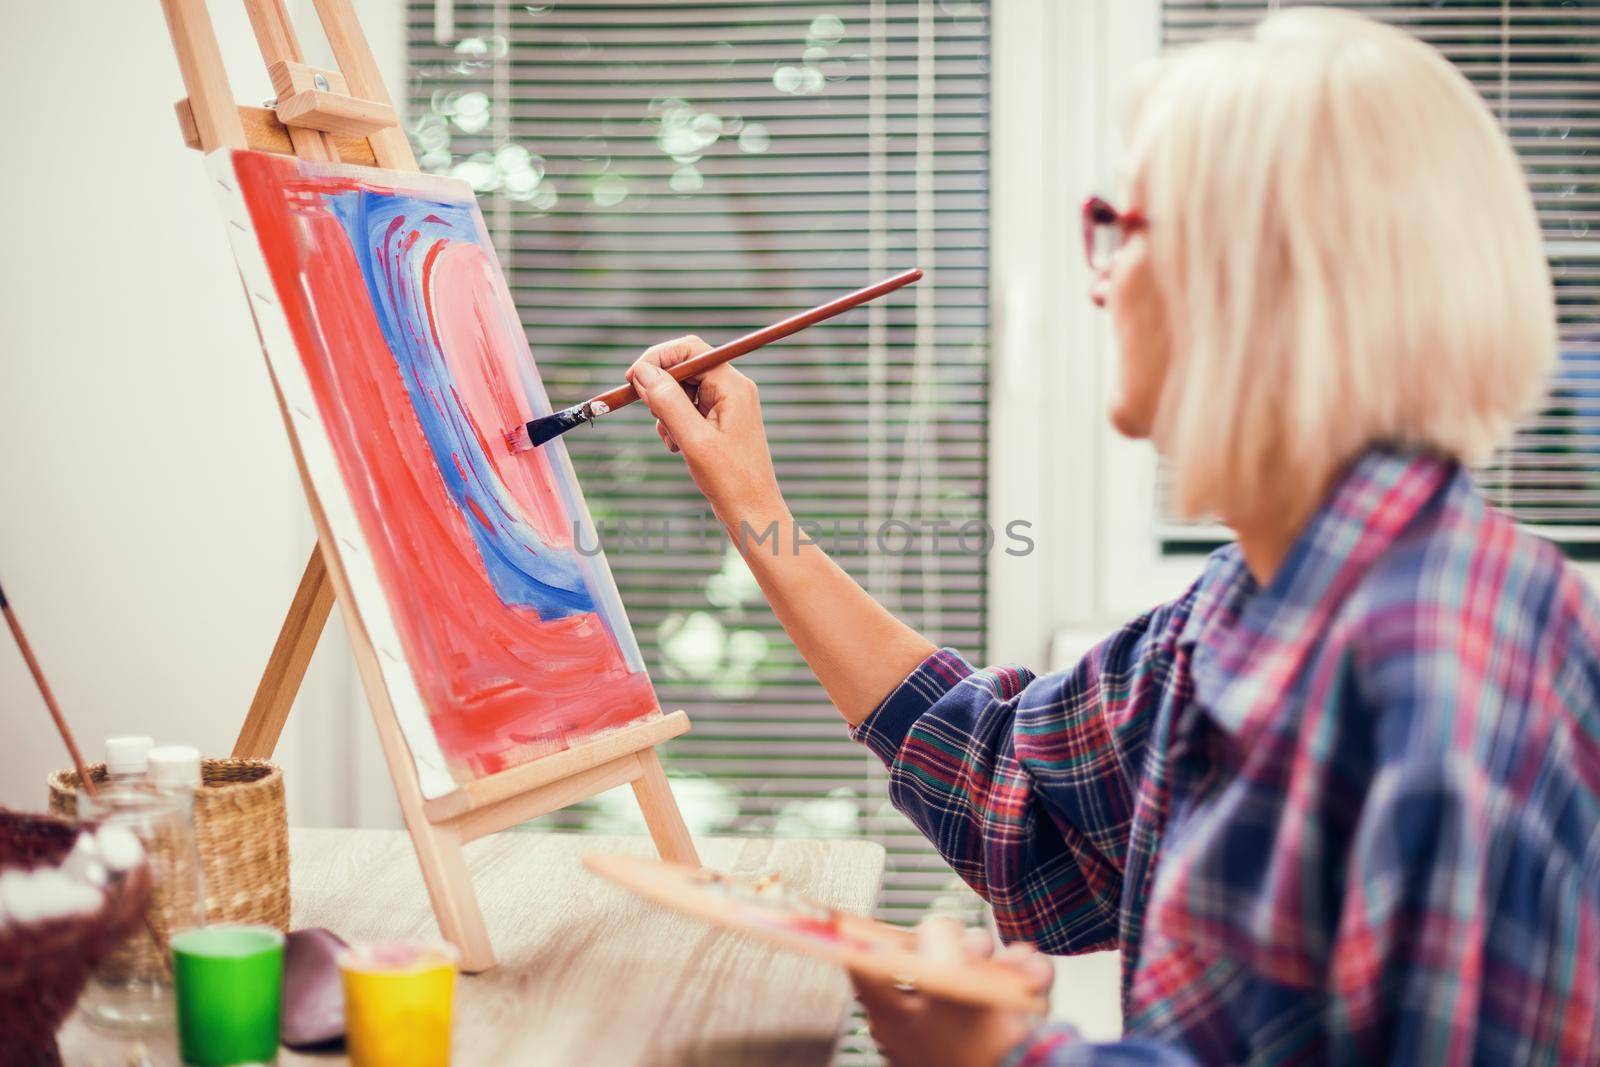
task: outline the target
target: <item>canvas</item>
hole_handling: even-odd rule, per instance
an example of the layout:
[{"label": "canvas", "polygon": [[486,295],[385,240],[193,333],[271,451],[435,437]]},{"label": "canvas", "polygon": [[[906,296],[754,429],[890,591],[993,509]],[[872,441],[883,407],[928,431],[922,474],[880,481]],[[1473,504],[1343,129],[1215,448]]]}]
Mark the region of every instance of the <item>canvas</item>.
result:
[{"label": "canvas", "polygon": [[267,153],[221,150],[207,159],[229,223],[230,238],[305,474],[337,545],[337,556],[427,798],[440,796],[463,784],[661,712],[561,441],[513,456],[501,434],[551,409],[472,191],[459,180],[306,161]]}]

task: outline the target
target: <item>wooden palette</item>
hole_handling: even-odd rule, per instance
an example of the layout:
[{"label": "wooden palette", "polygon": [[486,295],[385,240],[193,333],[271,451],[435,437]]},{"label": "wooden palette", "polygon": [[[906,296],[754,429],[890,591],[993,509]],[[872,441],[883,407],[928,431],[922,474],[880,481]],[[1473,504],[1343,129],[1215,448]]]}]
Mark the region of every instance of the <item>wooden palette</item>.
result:
[{"label": "wooden palette", "polygon": [[965,1003],[1042,1012],[1048,1004],[1016,970],[992,960],[950,961],[919,954],[914,932],[843,911],[830,909],[783,886],[776,875],[751,880],[647,857],[613,854],[591,854],[582,859],[588,870],[654,903],[725,929],[884,979],[904,983],[924,993]]}]

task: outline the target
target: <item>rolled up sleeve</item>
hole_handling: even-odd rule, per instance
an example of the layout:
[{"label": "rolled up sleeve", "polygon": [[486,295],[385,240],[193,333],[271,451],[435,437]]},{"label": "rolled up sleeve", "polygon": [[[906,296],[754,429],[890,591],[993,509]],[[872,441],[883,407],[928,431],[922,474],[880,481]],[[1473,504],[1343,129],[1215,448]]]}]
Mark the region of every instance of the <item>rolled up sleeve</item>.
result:
[{"label": "rolled up sleeve", "polygon": [[891,767],[913,724],[927,711],[946,696],[950,690],[974,673],[974,669],[955,649],[943,648],[931,654],[916,668],[858,725],[851,728],[850,734],[853,739],[866,745],[882,762]]}]

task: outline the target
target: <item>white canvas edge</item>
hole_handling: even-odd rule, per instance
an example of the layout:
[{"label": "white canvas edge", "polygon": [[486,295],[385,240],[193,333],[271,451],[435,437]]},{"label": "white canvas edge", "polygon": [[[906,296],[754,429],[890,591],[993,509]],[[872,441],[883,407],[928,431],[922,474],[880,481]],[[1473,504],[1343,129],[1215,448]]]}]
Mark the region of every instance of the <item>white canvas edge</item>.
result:
[{"label": "white canvas edge", "polygon": [[431,725],[426,705],[412,674],[374,563],[358,520],[298,350],[281,307],[234,171],[232,151],[224,148],[206,156],[207,171],[216,184],[227,232],[269,366],[275,379],[314,491],[337,545],[336,550],[355,603],[344,608],[354,610],[373,647],[389,701],[415,767],[423,798],[435,799],[458,789]]}]

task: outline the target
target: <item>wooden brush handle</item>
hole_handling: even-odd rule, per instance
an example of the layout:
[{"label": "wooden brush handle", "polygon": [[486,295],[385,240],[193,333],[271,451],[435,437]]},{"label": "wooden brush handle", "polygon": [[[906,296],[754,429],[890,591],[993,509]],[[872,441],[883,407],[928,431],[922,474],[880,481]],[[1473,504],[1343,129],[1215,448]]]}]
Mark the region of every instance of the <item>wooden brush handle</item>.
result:
[{"label": "wooden brush handle", "polygon": [[79,786],[87,795],[98,795],[98,789],[89,774],[73,735],[15,614],[1,588],[0,590],[0,613],[4,616],[26,665],[30,671],[72,761],[79,780]]},{"label": "wooden brush handle", "polygon": [[[729,361],[919,280],[924,275],[921,269],[913,268],[869,286],[745,335],[665,369],[675,380],[682,381],[702,374]],[[625,384],[591,399],[588,403],[592,406],[603,404],[611,411],[637,401],[640,397],[631,384]]]}]

